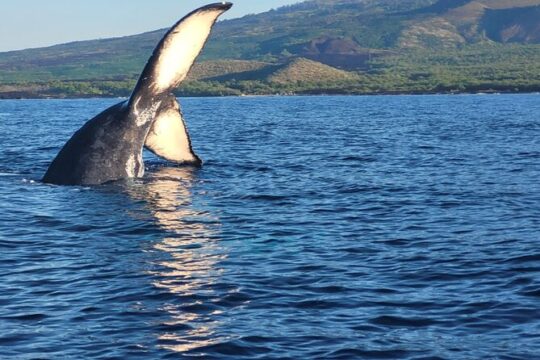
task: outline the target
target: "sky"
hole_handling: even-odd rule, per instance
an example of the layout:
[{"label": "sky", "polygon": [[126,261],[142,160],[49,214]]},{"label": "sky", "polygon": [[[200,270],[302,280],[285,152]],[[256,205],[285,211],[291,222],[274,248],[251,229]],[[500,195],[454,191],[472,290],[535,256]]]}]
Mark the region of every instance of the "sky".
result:
[{"label": "sky", "polygon": [[[172,26],[179,19],[192,10],[200,6],[217,1],[213,0],[200,1],[184,0],[0,0],[0,52],[53,45],[67,42],[130,35]],[[249,14],[262,12],[285,5],[301,2],[301,0],[232,0],[234,7],[221,17],[225,19],[234,18]]]}]

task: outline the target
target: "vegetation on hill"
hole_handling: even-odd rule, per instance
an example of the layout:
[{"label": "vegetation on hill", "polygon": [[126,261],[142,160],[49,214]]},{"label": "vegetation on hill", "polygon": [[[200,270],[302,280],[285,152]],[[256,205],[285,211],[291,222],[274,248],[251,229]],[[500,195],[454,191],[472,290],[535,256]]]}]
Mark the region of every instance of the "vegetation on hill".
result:
[{"label": "vegetation on hill", "polygon": [[[540,91],[540,0],[311,0],[259,14],[219,23],[199,62],[193,68],[187,80],[177,92],[182,95],[211,95],[343,93],[350,94],[503,91],[507,92]],[[165,30],[120,38],[79,42],[38,49],[0,53],[0,97],[45,97],[128,96],[146,60]]]}]

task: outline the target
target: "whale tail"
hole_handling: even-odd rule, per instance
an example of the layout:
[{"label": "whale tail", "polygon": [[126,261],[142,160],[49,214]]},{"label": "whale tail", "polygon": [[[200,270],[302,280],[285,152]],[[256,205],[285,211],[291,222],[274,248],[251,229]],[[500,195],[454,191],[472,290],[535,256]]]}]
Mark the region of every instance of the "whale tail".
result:
[{"label": "whale tail", "polygon": [[169,95],[159,108],[151,128],[146,139],[145,147],[157,155],[169,161],[201,167],[202,163],[201,159],[195,154],[192,148],[191,141],[178,101],[173,95]]},{"label": "whale tail", "polygon": [[189,135],[176,99],[171,93],[186,77],[197,56],[201,51],[218,17],[233,5],[225,2],[208,5],[193,11],[174,25],[161,40],[145,67],[129,100],[113,106],[91,119],[68,140],[50,165],[43,179],[47,183],[67,185],[95,185],[127,178],[142,177],[144,173],[144,165],[142,152],[145,145],[158,155],[175,162],[200,165],[201,161],[193,152]]},{"label": "whale tail", "polygon": [[[142,123],[152,120],[152,125],[145,142],[145,146],[155,154],[169,161],[197,166],[201,166],[202,162],[192,149],[190,137],[178,103],[171,93],[185,79],[195,60],[203,48],[218,17],[232,7],[231,3],[222,2],[205,6],[193,11],[175,24],[162,39],[154,51],[141,75],[128,104],[129,108]],[[141,119],[141,114],[145,114],[145,110],[153,106],[159,106],[154,118]]]},{"label": "whale tail", "polygon": [[204,6],[188,14],[174,25],[161,40],[146,65],[141,75],[129,101],[129,108],[136,112],[139,107],[154,103],[162,96],[166,96],[174,90],[185,79],[195,60],[202,50],[210,34],[212,28],[219,16],[232,7],[232,3],[223,2]]}]

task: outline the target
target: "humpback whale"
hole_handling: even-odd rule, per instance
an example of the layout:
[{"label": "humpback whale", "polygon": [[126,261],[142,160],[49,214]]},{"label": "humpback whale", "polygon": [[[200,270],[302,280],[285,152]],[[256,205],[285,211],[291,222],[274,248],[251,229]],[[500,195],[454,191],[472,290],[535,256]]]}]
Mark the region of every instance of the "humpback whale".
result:
[{"label": "humpback whale", "polygon": [[157,155],[173,162],[200,166],[202,162],[192,149],[190,137],[177,100],[171,92],[184,80],[207,40],[213,27],[219,16],[232,7],[232,3],[222,2],[204,6],[191,12],[175,24],[165,35],[158,44],[140,76],[130,98],[107,109],[89,121],[71,137],[51,163],[42,181],[46,183],[62,185],[99,185],[107,182],[144,176],[144,167],[142,153],[145,146]]}]

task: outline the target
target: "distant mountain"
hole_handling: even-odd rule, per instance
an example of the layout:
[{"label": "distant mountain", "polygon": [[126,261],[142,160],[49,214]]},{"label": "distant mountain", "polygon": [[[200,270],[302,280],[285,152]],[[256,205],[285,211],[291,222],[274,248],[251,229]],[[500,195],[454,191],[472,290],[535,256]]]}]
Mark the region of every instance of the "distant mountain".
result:
[{"label": "distant mountain", "polygon": [[[437,51],[452,49],[459,51],[468,47],[495,47],[499,44],[511,44],[537,49],[540,43],[540,0],[312,0],[262,13],[219,22],[200,59],[200,63],[190,78],[194,81],[206,81],[257,80],[270,82],[274,79],[271,75],[278,67],[293,64],[295,59],[302,58],[304,69],[309,58],[311,66],[324,72],[325,68],[315,63],[338,69],[373,75],[379,64],[414,51]],[[44,48],[0,53],[0,84],[37,83],[56,81],[131,81],[137,77],[154,47],[166,30],[164,29],[142,34],[119,38],[77,42]],[[348,79],[357,78],[355,74],[349,74]]]}]

